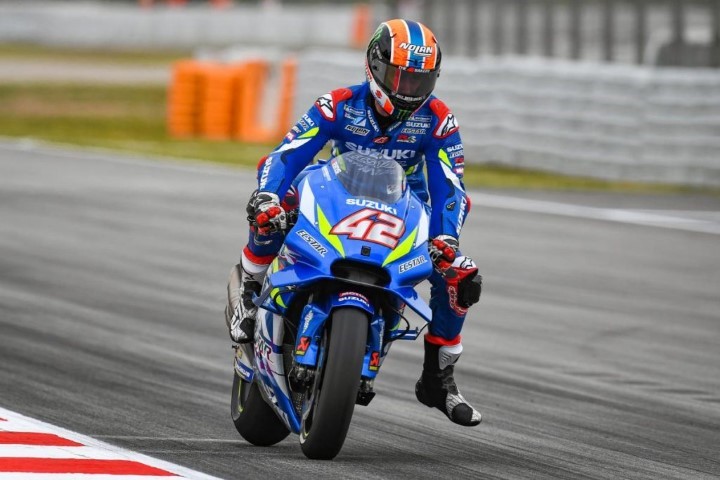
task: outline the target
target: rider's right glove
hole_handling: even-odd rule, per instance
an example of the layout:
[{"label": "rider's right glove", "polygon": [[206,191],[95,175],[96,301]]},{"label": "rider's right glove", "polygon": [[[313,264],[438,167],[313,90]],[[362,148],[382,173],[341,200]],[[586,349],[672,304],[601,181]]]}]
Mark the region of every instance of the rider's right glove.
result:
[{"label": "rider's right glove", "polygon": [[249,223],[256,227],[261,234],[267,234],[286,230],[288,225],[287,220],[287,215],[280,202],[278,195],[270,192],[262,192],[255,190],[251,196],[246,208]]},{"label": "rider's right glove", "polygon": [[455,260],[457,251],[459,247],[459,243],[457,239],[448,235],[440,235],[430,240],[428,248],[429,248],[429,254],[435,268],[441,272],[448,268]]},{"label": "rider's right glove", "polygon": [[470,306],[479,301],[482,288],[482,277],[478,272],[478,268],[470,257],[457,255],[459,244],[455,238],[446,235],[442,235],[432,239],[429,243],[429,254],[436,270],[443,276],[446,283],[451,306],[455,312],[461,315],[465,314]]}]

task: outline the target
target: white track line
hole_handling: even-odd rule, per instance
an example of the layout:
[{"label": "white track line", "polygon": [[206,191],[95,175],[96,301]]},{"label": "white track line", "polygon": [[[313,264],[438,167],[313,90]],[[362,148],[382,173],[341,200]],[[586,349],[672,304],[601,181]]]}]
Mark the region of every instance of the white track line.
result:
[{"label": "white track line", "polygon": [[[653,213],[648,209],[639,210],[617,209],[592,207],[556,202],[544,201],[481,193],[472,193],[473,206],[477,205],[494,208],[588,219],[655,227],[714,234],[720,234],[720,222],[687,217],[678,216],[678,211],[672,212],[676,215],[669,215],[665,212]],[[687,211],[687,215],[694,215],[695,211]],[[711,212],[715,215],[719,212]]]},{"label": "white track line", "polygon": [[76,458],[107,459],[118,459],[119,457],[116,452],[105,449],[87,446],[71,447],[52,447],[40,445],[0,445],[0,458],[4,457],[25,458],[63,458],[67,459]]}]

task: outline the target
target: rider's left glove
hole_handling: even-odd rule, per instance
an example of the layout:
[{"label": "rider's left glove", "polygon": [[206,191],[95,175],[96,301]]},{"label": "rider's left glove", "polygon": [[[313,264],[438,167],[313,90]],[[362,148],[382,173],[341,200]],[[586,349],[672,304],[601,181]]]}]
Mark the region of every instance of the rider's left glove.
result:
[{"label": "rider's left glove", "polygon": [[470,306],[478,302],[481,294],[482,286],[482,278],[474,262],[470,257],[458,255],[459,242],[454,238],[445,234],[432,239],[429,243],[429,254],[435,268],[444,278],[450,299],[451,306],[458,314],[464,314]]},{"label": "rider's left glove", "polygon": [[261,234],[266,234],[286,230],[288,226],[287,215],[280,202],[278,195],[270,192],[263,192],[255,191],[251,196],[246,208],[249,223],[256,227]]}]

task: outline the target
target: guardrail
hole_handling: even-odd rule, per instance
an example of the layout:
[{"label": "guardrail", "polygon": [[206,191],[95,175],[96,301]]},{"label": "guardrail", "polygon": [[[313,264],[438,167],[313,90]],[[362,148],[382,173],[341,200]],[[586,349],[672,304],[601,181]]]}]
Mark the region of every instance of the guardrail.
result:
[{"label": "guardrail", "polygon": [[[606,65],[537,58],[488,58],[472,60],[458,57],[447,57],[435,93],[451,107],[459,120],[465,145],[466,163],[492,163],[616,180],[630,180],[697,185],[720,185],[720,70],[702,69],[663,69],[625,65]],[[345,52],[313,51],[299,56],[295,118],[302,114],[320,94],[340,86],[363,81],[363,52]]]},{"label": "guardrail", "polygon": [[246,46],[279,47],[293,50],[315,46],[348,48],[356,43],[358,32],[367,38],[371,32],[358,30],[357,9],[350,4],[297,5],[293,4],[258,6],[238,2],[231,8],[213,8],[207,4],[195,4],[180,8],[160,5],[156,8],[140,8],[136,3],[114,3],[102,4],[90,2],[2,0],[0,4],[0,42],[17,42],[58,46],[119,49],[191,49],[201,47],[224,47],[240,44]]},{"label": "guardrail", "polygon": [[[606,4],[597,0],[464,0],[453,0],[437,19],[440,28],[434,27],[447,52],[437,92],[454,110],[462,126],[468,163],[497,163],[606,178],[720,186],[720,70],[658,68],[541,58],[543,50],[558,57],[580,55],[584,60],[629,59],[640,49],[615,42],[611,48],[583,21],[582,47],[573,46],[568,28],[577,28],[568,16],[575,4],[583,3],[583,9]],[[154,47],[163,46],[212,45],[242,42],[280,47],[290,42],[298,45],[349,46],[353,42],[353,10],[348,6],[318,10],[285,6],[281,17],[273,11],[237,6],[227,11],[194,8],[144,10],[137,7],[83,5],[10,3],[0,4],[0,38],[16,40],[32,39],[48,43]],[[281,138],[291,123],[323,93],[338,87],[363,81],[363,51],[320,49],[299,52],[296,74],[287,70],[274,94],[264,94],[269,69],[243,61],[223,66],[217,63],[177,70],[169,98],[168,125],[172,134],[268,141]],[[473,20],[465,15],[452,32],[449,26],[456,3],[496,8],[501,2],[507,15],[500,23],[512,25],[512,6],[524,1],[529,8],[529,30],[506,28],[501,36],[488,15],[483,17],[488,27],[473,33],[466,28]],[[557,2],[555,13],[560,18],[553,42],[543,41],[537,27],[549,22],[539,8]],[[682,7],[690,19],[700,11],[705,25],[717,37],[717,5],[720,0],[706,0],[715,9],[712,18],[692,0]],[[462,35],[478,35],[478,58],[460,58]],[[667,17],[655,15],[648,0],[648,42],[659,20],[665,26]],[[527,58],[490,55],[527,48]],[[689,39],[699,26],[692,20],[691,27],[674,27]],[[273,96],[278,108],[264,106],[262,98]],[[614,12],[634,4],[614,0]],[[615,38],[624,39],[620,24],[613,26]],[[264,113],[270,111],[275,120],[266,123]],[[502,48],[490,42],[492,36],[502,41]],[[664,9],[678,2],[667,0]],[[206,29],[193,28],[205,21]]]},{"label": "guardrail", "polygon": [[720,0],[457,0],[449,1],[423,0],[418,11],[413,11],[398,0],[392,0],[391,15],[417,15],[434,29],[447,53],[467,55],[473,57],[484,55],[526,55],[597,61],[678,66],[699,66],[720,67]]}]

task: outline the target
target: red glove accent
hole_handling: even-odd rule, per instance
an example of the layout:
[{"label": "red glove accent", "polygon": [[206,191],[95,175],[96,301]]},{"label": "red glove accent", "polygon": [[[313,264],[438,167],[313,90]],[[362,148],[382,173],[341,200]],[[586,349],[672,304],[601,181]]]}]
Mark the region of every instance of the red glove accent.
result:
[{"label": "red glove accent", "polygon": [[457,247],[458,247],[457,240],[449,236],[440,236],[431,240],[429,247],[429,254],[433,263],[438,270],[442,271],[450,267],[455,260]]},{"label": "red glove accent", "polygon": [[254,191],[251,197],[246,208],[251,226],[256,227],[259,233],[265,235],[275,231],[284,231],[287,227],[287,216],[285,211],[281,205],[277,195],[269,192],[262,192]]},{"label": "red glove accent", "polygon": [[280,208],[282,207],[275,206],[268,208],[268,210],[257,215],[256,218],[258,228],[261,233],[268,233],[272,224],[272,220],[279,216],[284,211]]}]

